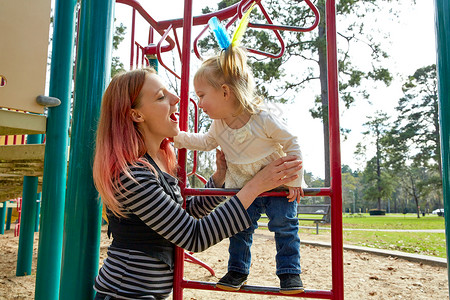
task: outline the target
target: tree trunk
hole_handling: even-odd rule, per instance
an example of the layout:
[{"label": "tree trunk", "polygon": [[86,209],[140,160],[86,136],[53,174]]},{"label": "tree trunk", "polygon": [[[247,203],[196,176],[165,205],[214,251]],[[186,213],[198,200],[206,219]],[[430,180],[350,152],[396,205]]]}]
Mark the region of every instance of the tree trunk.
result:
[{"label": "tree trunk", "polygon": [[416,206],[417,214],[417,218],[420,218],[420,210],[418,197],[415,195],[414,194],[414,198]]},{"label": "tree trunk", "polygon": [[434,99],[435,104],[434,102],[433,109],[434,107],[433,116],[434,135],[435,148],[434,150],[436,154],[436,158],[438,165],[439,169],[439,173],[441,181],[442,183],[442,168],[441,155],[440,134],[439,115],[437,95]]},{"label": "tree trunk", "polygon": [[[438,105],[439,104],[435,103],[433,107],[434,107],[433,121],[434,131],[435,147],[436,159],[438,164],[440,180],[442,183],[442,167],[441,150],[440,135],[439,114]],[[439,197],[439,205],[443,207],[443,196],[441,192],[438,193]],[[437,103],[437,96],[434,98]]]},{"label": "tree trunk", "polygon": [[381,153],[379,141],[380,139],[380,133],[377,127],[377,133],[376,131],[377,136],[376,143],[376,150],[377,178],[377,183],[378,195],[377,199],[378,204],[377,205],[378,210],[381,210],[381,193],[382,189],[381,182]]},{"label": "tree trunk", "polygon": [[413,197],[415,201],[416,209],[417,213],[417,217],[420,218],[420,214],[419,201],[416,190],[414,180],[411,176],[411,185]]},{"label": "tree trunk", "polygon": [[[319,57],[318,61],[320,73],[321,98],[324,141],[324,152],[325,172],[325,176],[324,183],[325,187],[330,187],[330,159],[329,136],[328,108],[328,96],[327,73],[327,58],[326,47],[321,45],[326,45],[326,43],[319,42],[318,51],[318,55]],[[318,28],[318,41],[326,41],[325,7],[325,2],[322,0],[318,0],[317,6],[320,12],[321,18]],[[330,204],[330,198],[326,196],[325,202]]]}]

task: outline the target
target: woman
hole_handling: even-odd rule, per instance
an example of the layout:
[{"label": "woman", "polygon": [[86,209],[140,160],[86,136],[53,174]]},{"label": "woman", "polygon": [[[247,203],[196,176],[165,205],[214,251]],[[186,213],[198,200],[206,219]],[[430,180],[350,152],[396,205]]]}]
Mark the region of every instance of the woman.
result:
[{"label": "woman", "polygon": [[[114,77],[104,94],[98,130],[94,167],[94,182],[108,211],[109,229],[114,239],[108,250],[108,255],[95,281],[96,299],[166,299],[171,292],[173,280],[173,259],[174,245],[197,253],[250,226],[251,222],[246,209],[260,193],[272,189],[297,178],[296,172],[301,168],[301,162],[292,157],[286,156],[275,161],[262,170],[233,197],[217,207],[223,201],[223,197],[193,197],[186,202],[186,209],[182,209],[182,199],[176,177],[176,158],[172,147],[166,138],[176,136],[179,130],[176,116],[178,97],[168,91],[153,69],[142,69],[128,72]],[[205,187],[221,186],[224,181],[225,168],[222,157],[218,164],[218,169]]]}]

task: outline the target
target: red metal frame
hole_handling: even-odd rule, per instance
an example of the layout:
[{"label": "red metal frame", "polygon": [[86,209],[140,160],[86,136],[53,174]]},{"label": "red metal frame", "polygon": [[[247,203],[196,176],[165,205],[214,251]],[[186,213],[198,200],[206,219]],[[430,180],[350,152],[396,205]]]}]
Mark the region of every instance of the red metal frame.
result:
[{"label": "red metal frame", "polygon": [[215,276],[215,274],[214,270],[205,263],[202,261],[198,259],[193,256],[193,252],[185,252],[184,254],[185,256],[184,261],[187,262],[199,265],[208,270],[212,276]]},{"label": "red metal frame", "polygon": [[[244,286],[238,293],[246,293],[295,297],[330,299],[344,300],[342,219],[342,196],[340,146],[339,116],[338,97],[338,79],[337,58],[335,0],[326,0],[328,83],[331,177],[331,187],[316,189],[305,189],[305,194],[309,196],[329,196],[331,200],[332,291],[320,290],[307,290],[303,293],[294,295],[286,295],[278,293],[278,288],[272,287]],[[145,55],[156,54],[160,60],[162,52],[171,51],[176,45],[181,57],[181,76],[170,70],[176,77],[181,79],[180,110],[179,124],[181,130],[188,131],[189,75],[192,25],[205,25],[212,16],[216,16],[221,20],[232,18],[230,22],[234,22],[236,19],[249,4],[252,0],[244,0],[234,5],[220,11],[196,17],[192,16],[192,0],[185,0],[184,15],[182,19],[177,19],[157,22],[144,10],[136,0],[116,0],[116,2],[129,5],[139,12],[155,31],[159,33],[162,37],[157,45],[150,45],[144,48]],[[184,288],[224,291],[215,288],[213,283],[190,281],[183,279],[185,254],[182,248],[177,248],[175,255],[176,262],[174,273],[173,299],[182,300]],[[186,188],[187,175],[186,170],[186,149],[179,149],[178,155],[180,187],[183,196],[200,195],[223,195],[230,196],[236,194],[238,190],[212,189],[196,189]],[[249,23],[249,27],[273,30],[276,34],[278,30],[301,31],[308,31],[314,29],[318,24],[318,9],[308,0],[304,0],[316,16],[314,23],[309,28],[300,28],[273,24],[262,6],[260,0],[256,0],[258,5],[265,16],[269,24],[261,24]],[[175,29],[183,27],[183,49],[182,52]],[[270,192],[261,194],[263,196],[286,195],[286,192]],[[171,29],[174,33],[175,42],[167,35]],[[149,42],[153,42],[153,31],[150,30]],[[253,52],[271,57],[269,53]],[[134,27],[133,25],[132,41],[134,45]],[[196,162],[193,170],[189,175],[195,174]],[[168,45],[162,46],[164,40],[168,41]],[[193,50],[199,55],[195,45]],[[196,45],[199,37],[194,40]],[[205,28],[200,35],[206,32]]]},{"label": "red metal frame", "polygon": [[10,201],[16,201],[16,209],[18,213],[17,223],[15,225],[14,236],[16,237],[20,235],[21,216],[22,202],[22,198],[20,197]]},{"label": "red metal frame", "polygon": [[327,63],[328,85],[329,119],[330,147],[331,191],[332,189],[331,200],[331,235],[332,257],[332,284],[334,299],[344,299],[343,250],[342,223],[342,191],[341,168],[340,141],[339,116],[338,72],[337,61],[337,43],[336,38],[337,34],[336,27],[336,7],[335,0],[326,0],[326,22],[327,44]]}]

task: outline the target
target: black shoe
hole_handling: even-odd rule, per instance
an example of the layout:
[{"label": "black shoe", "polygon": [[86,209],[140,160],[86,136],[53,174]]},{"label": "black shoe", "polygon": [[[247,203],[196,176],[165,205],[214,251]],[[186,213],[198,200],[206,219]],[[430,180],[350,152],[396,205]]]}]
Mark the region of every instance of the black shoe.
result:
[{"label": "black shoe", "polygon": [[295,294],[304,292],[304,288],[299,274],[280,274],[278,276],[280,280],[280,293],[285,294]]},{"label": "black shoe", "polygon": [[224,290],[231,291],[235,291],[240,290],[241,286],[245,284],[247,280],[248,274],[245,274],[233,271],[229,271],[226,275],[221,278],[217,284],[216,282],[216,287]]}]

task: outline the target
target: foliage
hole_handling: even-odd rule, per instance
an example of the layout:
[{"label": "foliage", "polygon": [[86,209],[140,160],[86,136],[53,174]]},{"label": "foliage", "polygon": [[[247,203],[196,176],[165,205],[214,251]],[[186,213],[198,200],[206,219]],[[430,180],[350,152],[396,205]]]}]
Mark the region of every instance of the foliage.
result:
[{"label": "foliage", "polygon": [[417,163],[424,166],[440,166],[440,150],[439,127],[437,81],[436,66],[435,64],[418,69],[405,83],[402,88],[404,95],[399,101],[396,110],[400,113],[396,123],[398,131],[402,133],[398,137],[405,141],[409,147],[414,148],[410,156]]},{"label": "foliage", "polygon": [[[399,100],[397,108],[399,114],[390,132],[386,136],[385,140],[387,147],[388,163],[392,171],[397,176],[400,187],[403,191],[405,196],[415,201],[417,207],[421,206],[426,209],[440,204],[442,184],[441,171],[437,88],[436,66],[432,65],[418,69],[404,84],[403,89],[404,96]],[[419,218],[419,209],[416,210]]]},{"label": "foliage", "polygon": [[[113,51],[118,50],[118,47],[120,43],[124,40],[124,37],[126,33],[126,28],[121,22],[120,25],[115,28],[115,32],[113,37],[113,41],[112,48],[113,46]],[[121,62],[119,57],[115,56],[113,58],[112,56],[111,71],[111,77],[121,72],[125,71],[123,63]]]},{"label": "foliage", "polygon": [[386,113],[378,111],[372,116],[367,116],[368,121],[364,125],[367,129],[367,131],[363,132],[365,143],[358,143],[356,154],[361,157],[367,157],[367,146],[375,146],[375,155],[367,161],[365,168],[362,175],[362,182],[364,186],[364,198],[367,200],[377,201],[377,209],[381,209],[381,199],[389,198],[393,191],[393,180],[386,167],[386,148],[384,138],[388,130],[388,121],[389,119]]},{"label": "foliage", "polygon": [[362,190],[361,179],[358,172],[351,170],[349,166],[343,164],[342,169],[342,191],[343,207],[344,211],[350,211],[354,213],[358,212],[361,207],[362,201]]},{"label": "foliage", "polygon": [[427,169],[429,174],[429,180],[423,184],[431,185],[433,189],[438,189],[442,188],[441,173],[440,136],[437,85],[436,65],[435,64],[418,69],[412,76],[410,76],[403,86],[404,97],[399,100],[397,108],[399,115],[394,128],[397,140],[397,144],[402,144],[404,148],[410,150],[396,154],[405,161],[418,168],[422,167]]},{"label": "foliage", "polygon": [[[304,176],[305,183],[307,184],[308,188],[319,188],[324,186],[324,184],[323,179],[320,178],[315,176],[310,172],[305,171]],[[302,198],[301,202],[304,204],[315,204],[324,203],[323,197],[312,197],[309,196]]]},{"label": "foliage", "polygon": [[[388,85],[393,78],[387,68],[383,67],[384,59],[388,57],[387,53],[382,50],[381,41],[376,42],[373,33],[373,29],[369,29],[364,26],[364,21],[367,16],[379,11],[380,7],[377,3],[388,3],[392,0],[367,0],[361,1],[343,0],[338,3],[336,9],[337,17],[342,29],[339,33],[339,37],[346,41],[347,47],[341,47],[339,54],[340,86],[341,96],[348,108],[355,100],[355,96],[360,94],[367,99],[367,92],[359,89],[363,81],[381,81]],[[325,34],[321,34],[317,29],[311,32],[281,32],[286,45],[286,50],[283,56],[279,59],[255,57],[252,66],[259,83],[268,99],[276,100],[275,92],[283,94],[290,89],[298,90],[302,88],[306,82],[320,79],[321,72],[326,71],[326,67],[321,70],[318,65],[327,63],[319,60],[318,53],[326,51],[326,45]],[[270,1],[264,2],[264,6],[274,23],[293,26],[306,27],[310,26],[314,20],[313,13],[304,3],[300,4],[295,0],[284,0],[282,1]],[[246,34],[246,46],[254,49],[276,54],[281,49],[273,33],[269,31],[249,29]],[[363,44],[370,50],[371,69],[363,70],[352,63],[350,49],[352,44]],[[211,49],[219,49],[211,36],[199,42],[200,47],[206,53]],[[319,27],[325,33],[325,0],[317,0],[316,4],[322,16]],[[289,70],[289,75],[283,67],[290,63],[302,64],[302,72]],[[253,21],[266,22],[262,14],[256,8],[252,14]],[[219,10],[234,4],[240,0],[222,0],[218,5]],[[201,11],[205,13],[213,12],[214,8],[206,7]],[[289,100],[282,97],[281,101]],[[278,78],[283,80],[275,82]]]}]

